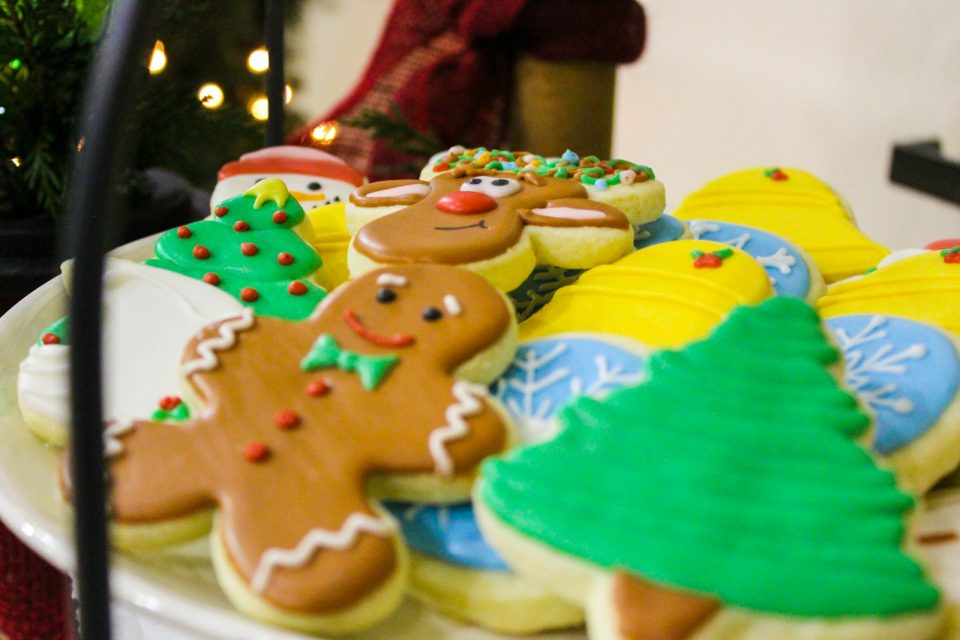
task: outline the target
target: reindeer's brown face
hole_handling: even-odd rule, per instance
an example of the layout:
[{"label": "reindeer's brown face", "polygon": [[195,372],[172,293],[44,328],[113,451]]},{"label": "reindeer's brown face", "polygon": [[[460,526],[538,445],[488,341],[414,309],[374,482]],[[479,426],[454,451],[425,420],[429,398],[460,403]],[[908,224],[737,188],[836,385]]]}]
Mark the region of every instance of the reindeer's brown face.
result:
[{"label": "reindeer's brown face", "polygon": [[573,227],[583,226],[629,228],[626,219],[618,210],[589,201],[585,188],[576,182],[533,174],[471,170],[462,175],[445,174],[430,181],[391,181],[367,185],[351,194],[351,203],[359,208],[407,206],[402,210],[373,221],[362,228],[354,239],[355,249],[380,264],[423,262],[450,264],[465,264],[493,258],[502,255],[519,242],[525,225]]}]

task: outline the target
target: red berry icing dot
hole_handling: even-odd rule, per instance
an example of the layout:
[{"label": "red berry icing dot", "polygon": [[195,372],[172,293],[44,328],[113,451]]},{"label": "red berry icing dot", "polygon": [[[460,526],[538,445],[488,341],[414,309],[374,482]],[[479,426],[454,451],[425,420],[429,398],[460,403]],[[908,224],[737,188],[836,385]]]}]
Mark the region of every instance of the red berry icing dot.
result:
[{"label": "red berry icing dot", "polygon": [[228,214],[230,210],[226,207],[224,206],[220,206],[216,208],[214,212],[217,217],[222,217]]},{"label": "red berry icing dot", "polygon": [[192,231],[186,226],[180,226],[177,230],[177,236],[182,239],[186,239],[192,237]]},{"label": "red berry icing dot", "polygon": [[270,453],[270,448],[262,442],[257,441],[253,441],[246,444],[243,449],[243,455],[245,459],[250,462],[260,462],[266,460]]},{"label": "red berry icing dot", "polygon": [[277,224],[281,224],[285,223],[288,219],[287,213],[281,210],[274,213],[272,217],[273,221]]},{"label": "red berry icing dot", "polygon": [[208,272],[202,277],[203,281],[214,286],[219,286],[221,282],[220,277],[216,274],[212,272]]},{"label": "red berry icing dot", "polygon": [[260,251],[256,244],[252,243],[241,243],[241,252],[246,256],[253,256],[255,255]]},{"label": "red berry icing dot", "polygon": [[196,259],[201,260],[205,260],[210,258],[211,256],[210,250],[202,245],[196,245],[193,249],[193,255]]},{"label": "red berry icing dot", "polygon": [[960,252],[957,251],[953,252],[944,254],[944,262],[948,264],[960,264]]},{"label": "red berry icing dot", "polygon": [[158,401],[158,406],[165,411],[171,411],[181,404],[182,402],[181,398],[177,396],[165,396]]},{"label": "red berry icing dot", "polygon": [[48,332],[48,333],[43,334],[41,340],[45,345],[58,344],[62,343],[60,337],[53,333]]},{"label": "red berry icing dot", "polygon": [[277,261],[280,265],[287,266],[294,262],[294,257],[290,253],[286,252],[280,252],[277,257]]},{"label": "red berry icing dot", "polygon": [[450,169],[450,165],[447,163],[439,163],[433,166],[433,172],[440,173],[438,172],[446,171]]},{"label": "red berry icing dot", "polygon": [[928,250],[942,250],[960,246],[960,238],[946,238],[928,243],[924,248]]},{"label": "red berry icing dot", "polygon": [[297,427],[300,423],[300,418],[297,413],[289,409],[279,409],[275,416],[275,422],[277,427],[281,430],[289,430]]},{"label": "red berry icing dot", "polygon": [[696,258],[694,264],[694,268],[717,268],[722,266],[722,260],[718,257],[712,254],[705,254]]},{"label": "red berry icing dot", "polygon": [[328,394],[331,389],[331,385],[324,380],[313,380],[306,386],[306,393],[311,396],[316,397],[320,397]]},{"label": "red berry icing dot", "polygon": [[259,299],[259,295],[258,291],[254,288],[250,287],[245,287],[241,289],[240,294],[243,301],[249,302],[253,302]]},{"label": "red berry icing dot", "polygon": [[292,295],[298,296],[303,295],[307,293],[307,287],[303,282],[299,281],[292,281],[288,287],[288,292]]},{"label": "red berry icing dot", "polygon": [[249,231],[250,225],[245,221],[241,220],[234,223],[233,229],[238,232],[242,232]]}]

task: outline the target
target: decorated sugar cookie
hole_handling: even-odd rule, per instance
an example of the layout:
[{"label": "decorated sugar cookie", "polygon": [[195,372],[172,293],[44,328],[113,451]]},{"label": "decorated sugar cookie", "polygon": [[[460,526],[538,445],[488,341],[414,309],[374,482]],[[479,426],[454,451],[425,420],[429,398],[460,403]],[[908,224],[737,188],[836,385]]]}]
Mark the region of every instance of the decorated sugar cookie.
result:
[{"label": "decorated sugar cookie", "polygon": [[611,205],[621,210],[634,227],[653,221],[661,215],[665,206],[665,192],[662,183],[657,182],[652,168],[621,159],[604,160],[592,155],[581,157],[570,149],[557,158],[548,158],[528,152],[484,148],[466,149],[461,146],[453,146],[445,153],[435,154],[421,173],[420,180],[429,181],[443,173],[470,168],[516,173],[526,171],[534,172],[538,175],[574,180],[582,185],[592,200]]},{"label": "decorated sugar cookie", "polygon": [[538,263],[578,270],[614,260],[632,250],[633,230],[627,218],[619,209],[591,200],[583,186],[576,181],[528,172],[515,173],[466,167],[444,173],[428,182],[414,180],[377,182],[358,189],[351,196],[347,212],[349,228],[353,217],[366,222],[354,237],[347,255],[352,276],[383,266],[416,262],[456,265],[477,272],[501,290],[509,291],[520,285]]},{"label": "decorated sugar cookie", "polygon": [[[206,324],[237,313],[242,309],[240,303],[222,291],[178,274],[110,257],[104,268],[104,416],[109,423],[129,423],[132,419],[149,417],[181,419],[189,416],[189,409],[179,396],[179,360],[183,349],[192,336]],[[69,429],[69,373],[70,343],[68,322],[65,317],[43,332],[20,365],[17,390],[20,408],[25,422],[37,436],[57,446],[65,445]],[[70,281],[66,263],[64,283],[69,287]]]},{"label": "decorated sugar cookie", "polygon": [[[574,625],[582,621],[582,610],[565,603],[529,580],[516,576],[481,536],[470,504],[437,507],[405,503],[388,505],[401,524],[404,538],[414,552],[411,593],[415,598],[457,618],[465,619],[494,630],[509,633],[527,633]],[[519,347],[511,365],[492,387],[494,394],[506,407],[517,426],[521,443],[541,441],[552,435],[552,416],[570,400],[580,395],[601,396],[619,387],[640,382],[644,358],[642,347],[622,341],[615,343],[595,336],[571,334],[526,342]]]},{"label": "decorated sugar cookie", "polygon": [[903,485],[921,494],[960,463],[960,355],[958,349],[960,338],[952,337],[930,325],[902,318],[868,314],[831,317],[825,321],[844,355],[846,383],[875,414],[876,430],[873,446],[897,472]]},{"label": "decorated sugar cookie", "polygon": [[312,280],[322,261],[310,244],[313,239],[313,230],[302,209],[279,179],[267,179],[259,182],[242,195],[225,201],[215,209],[210,218],[165,232],[155,243],[156,257],[145,264],[174,271],[205,282],[228,293],[260,314],[300,321],[310,315],[326,292]]},{"label": "decorated sugar cookie", "polygon": [[639,250],[610,265],[597,267],[582,275],[578,282],[558,291],[551,302],[520,326],[523,340],[571,332],[607,333],[633,339],[654,348],[675,347],[706,336],[736,305],[758,303],[773,293],[765,268],[744,252],[724,244],[700,240],[678,240]]},{"label": "decorated sugar cookie", "polygon": [[773,234],[757,228],[711,220],[696,219],[686,223],[693,238],[713,241],[731,245],[745,251],[765,267],[769,275],[776,294],[798,297],[812,303],[824,293],[826,288],[821,275],[815,264],[803,251],[787,241]]},{"label": "decorated sugar cookie", "polygon": [[106,430],[112,480],[111,512],[118,529],[114,538],[130,549],[169,544],[200,534],[212,508],[217,510],[211,540],[216,574],[226,594],[244,613],[272,623],[311,632],[342,633],[365,627],[388,615],[399,603],[407,580],[406,552],[394,523],[365,494],[376,476],[378,492],[409,499],[450,500],[465,497],[474,467],[487,455],[503,450],[510,440],[509,423],[482,387],[506,367],[514,348],[514,321],[507,301],[481,278],[464,270],[432,265],[407,265],[364,275],[328,296],[307,321],[296,323],[254,315],[251,310],[203,329],[185,348],[181,372],[203,408],[183,423],[135,422],[127,428]]},{"label": "decorated sugar cookie", "polygon": [[707,219],[751,226],[771,232],[796,244],[813,259],[828,284],[861,273],[877,264],[889,251],[865,236],[856,226],[852,216],[836,193],[814,176],[800,169],[769,167],[744,170],[715,179],[698,191],[686,197],[674,215],[684,220]]},{"label": "decorated sugar cookie", "polygon": [[517,572],[587,607],[587,630],[592,639],[740,640],[766,638],[781,640],[933,640],[939,635],[943,612],[938,591],[907,551],[907,523],[915,503],[898,489],[893,472],[880,468],[854,438],[866,434],[871,422],[854,397],[838,385],[830,370],[840,355],[825,339],[817,314],[799,299],[779,296],[756,307],[740,307],[707,339],[680,350],[652,354],[644,383],[615,392],[603,400],[580,398],[560,412],[561,429],[555,440],[519,449],[484,464],[474,498],[478,519],[486,539]]},{"label": "decorated sugar cookie", "polygon": [[910,250],[896,254],[877,269],[861,277],[831,286],[827,294],[816,303],[823,317],[868,313],[905,317],[942,328],[960,335],[960,247],[936,250]]}]

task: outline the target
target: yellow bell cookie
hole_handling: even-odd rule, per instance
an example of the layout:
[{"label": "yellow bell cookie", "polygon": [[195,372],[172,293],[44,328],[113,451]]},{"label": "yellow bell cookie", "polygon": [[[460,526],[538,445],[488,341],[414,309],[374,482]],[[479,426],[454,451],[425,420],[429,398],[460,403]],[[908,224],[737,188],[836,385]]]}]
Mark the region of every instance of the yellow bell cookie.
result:
[{"label": "yellow bell cookie", "polygon": [[849,314],[872,313],[903,317],[938,326],[956,334],[960,334],[960,261],[952,257],[954,249],[904,253],[906,257],[884,263],[877,270],[858,278],[835,284],[817,304],[820,314],[826,318]]},{"label": "yellow bell cookie", "polygon": [[796,243],[812,257],[828,284],[859,274],[875,266],[890,251],[866,237],[857,227],[852,216],[836,193],[816,177],[804,171],[792,168],[754,168],[733,173],[711,181],[701,189],[686,197],[674,216],[686,220],[702,218],[754,226],[782,236]]},{"label": "yellow bell cookie", "polygon": [[708,241],[680,240],[650,247],[633,253],[610,265],[599,266],[586,272],[578,282],[559,290],[551,302],[520,327],[522,339],[528,339],[568,332],[586,332],[607,333],[635,339],[653,348],[673,348],[706,336],[736,305],[757,303],[773,294],[766,270],[746,253],[724,244]]},{"label": "yellow bell cookie", "polygon": [[350,237],[346,230],[345,217],[345,203],[339,202],[310,209],[307,213],[313,227],[314,237],[311,243],[313,247],[322,258],[323,264],[316,277],[320,285],[330,291],[347,280],[349,276],[346,258]]}]

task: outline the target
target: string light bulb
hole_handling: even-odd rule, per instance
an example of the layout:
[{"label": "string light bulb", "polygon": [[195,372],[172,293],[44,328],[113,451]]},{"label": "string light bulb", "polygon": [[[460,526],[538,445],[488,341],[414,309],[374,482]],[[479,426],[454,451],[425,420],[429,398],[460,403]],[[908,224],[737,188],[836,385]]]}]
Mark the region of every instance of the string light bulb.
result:
[{"label": "string light bulb", "polygon": [[269,68],[269,53],[265,47],[259,47],[251,52],[248,56],[247,61],[247,67],[252,73],[259,74],[266,72]]},{"label": "string light bulb", "polygon": [[269,116],[269,103],[267,98],[263,96],[256,98],[249,103],[248,108],[254,119],[261,121],[267,120]]},{"label": "string light bulb", "polygon": [[325,121],[313,128],[311,132],[311,137],[314,142],[320,145],[331,145],[336,138],[339,132],[338,125],[333,121]]},{"label": "string light bulb", "polygon": [[211,110],[219,108],[224,103],[224,93],[220,86],[215,83],[206,83],[199,88],[197,96],[203,107]]},{"label": "string light bulb", "polygon": [[12,159],[11,157],[11,161],[16,167],[20,167],[22,163],[20,157],[13,157]]},{"label": "string light bulb", "polygon": [[167,63],[167,58],[163,42],[161,40],[157,40],[152,51],[148,65],[148,70],[151,75],[157,75],[165,70]]},{"label": "string light bulb", "polygon": [[284,100],[285,104],[289,104],[292,100],[293,96],[293,88],[289,85],[285,85]]}]

